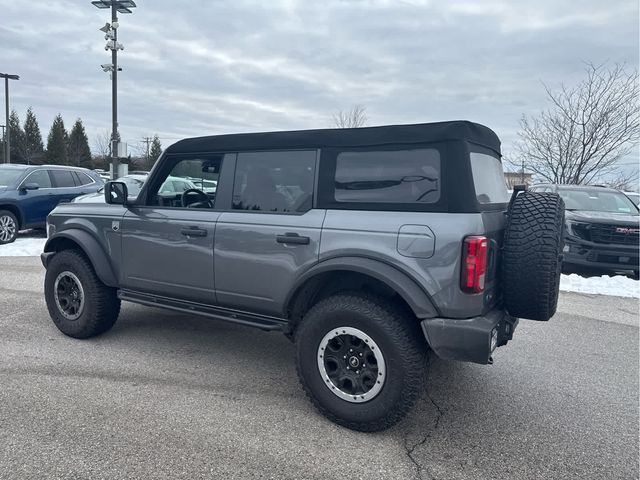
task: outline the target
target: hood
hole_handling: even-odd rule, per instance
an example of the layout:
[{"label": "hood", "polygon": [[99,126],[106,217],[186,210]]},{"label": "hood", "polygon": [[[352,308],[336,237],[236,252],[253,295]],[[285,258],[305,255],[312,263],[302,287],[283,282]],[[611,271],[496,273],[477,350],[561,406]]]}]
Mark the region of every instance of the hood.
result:
[{"label": "hood", "polygon": [[620,225],[630,225],[637,226],[640,221],[640,216],[637,214],[635,215],[623,213],[617,213],[593,211],[575,210],[566,210],[565,215],[567,220],[579,221],[589,223],[619,224]]},{"label": "hood", "polygon": [[96,192],[79,196],[72,200],[72,203],[104,203],[104,192]]}]

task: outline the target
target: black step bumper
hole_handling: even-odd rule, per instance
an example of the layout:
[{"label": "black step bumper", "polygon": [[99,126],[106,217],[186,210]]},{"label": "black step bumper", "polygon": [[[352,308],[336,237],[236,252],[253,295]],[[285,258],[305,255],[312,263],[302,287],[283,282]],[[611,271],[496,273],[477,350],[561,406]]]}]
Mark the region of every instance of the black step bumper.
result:
[{"label": "black step bumper", "polygon": [[495,348],[504,345],[512,338],[519,319],[511,316],[502,310],[493,310],[482,316],[465,319],[435,318],[423,320],[421,326],[430,347],[438,357],[447,360],[454,360],[485,364],[491,363],[491,356]]}]

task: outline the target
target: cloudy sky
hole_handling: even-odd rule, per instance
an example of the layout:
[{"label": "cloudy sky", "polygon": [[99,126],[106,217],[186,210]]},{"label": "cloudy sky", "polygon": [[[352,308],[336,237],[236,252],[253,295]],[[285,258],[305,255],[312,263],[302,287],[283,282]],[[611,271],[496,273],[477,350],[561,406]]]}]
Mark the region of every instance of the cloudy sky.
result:
[{"label": "cloudy sky", "polygon": [[[635,69],[639,62],[638,0],[539,1],[491,0],[312,0],[230,1],[208,0],[138,0],[133,14],[120,16],[119,40],[126,46],[119,59],[124,70],[119,77],[120,127],[122,138],[135,148],[143,137],[159,133],[164,146],[186,136],[253,131],[331,127],[333,113],[357,103],[366,106],[370,125],[466,119],[491,126],[503,140],[506,153],[516,136],[519,116],[537,112],[546,105],[542,84],[576,83],[582,76],[585,62],[626,62]],[[20,81],[11,83],[11,104],[23,117],[27,106],[33,106],[45,137],[56,113],[61,113],[68,127],[78,116],[84,120],[93,147],[95,137],[110,126],[110,82],[98,65],[111,62],[100,28],[109,16],[91,5],[89,0],[0,0],[0,71],[21,75]]]}]

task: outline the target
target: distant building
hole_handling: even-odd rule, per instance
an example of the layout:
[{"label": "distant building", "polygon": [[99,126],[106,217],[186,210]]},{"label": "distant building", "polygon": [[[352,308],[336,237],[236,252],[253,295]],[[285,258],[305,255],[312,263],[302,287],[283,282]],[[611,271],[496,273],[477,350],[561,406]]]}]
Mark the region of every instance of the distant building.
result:
[{"label": "distant building", "polygon": [[511,190],[515,185],[519,185],[524,184],[528,186],[531,186],[533,182],[533,174],[526,172],[504,172],[505,179],[507,186],[507,188]]}]

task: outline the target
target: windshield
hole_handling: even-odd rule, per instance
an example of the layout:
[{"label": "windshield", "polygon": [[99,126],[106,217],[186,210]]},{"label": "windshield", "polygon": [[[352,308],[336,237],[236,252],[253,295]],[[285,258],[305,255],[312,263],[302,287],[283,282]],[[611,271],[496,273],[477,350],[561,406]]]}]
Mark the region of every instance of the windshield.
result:
[{"label": "windshield", "polygon": [[0,187],[5,187],[13,185],[21,175],[24,171],[20,169],[0,169]]},{"label": "windshield", "polygon": [[563,199],[567,210],[578,210],[613,213],[638,215],[638,210],[633,203],[627,196],[620,192],[604,191],[598,191],[594,189],[558,189],[558,192]]}]

